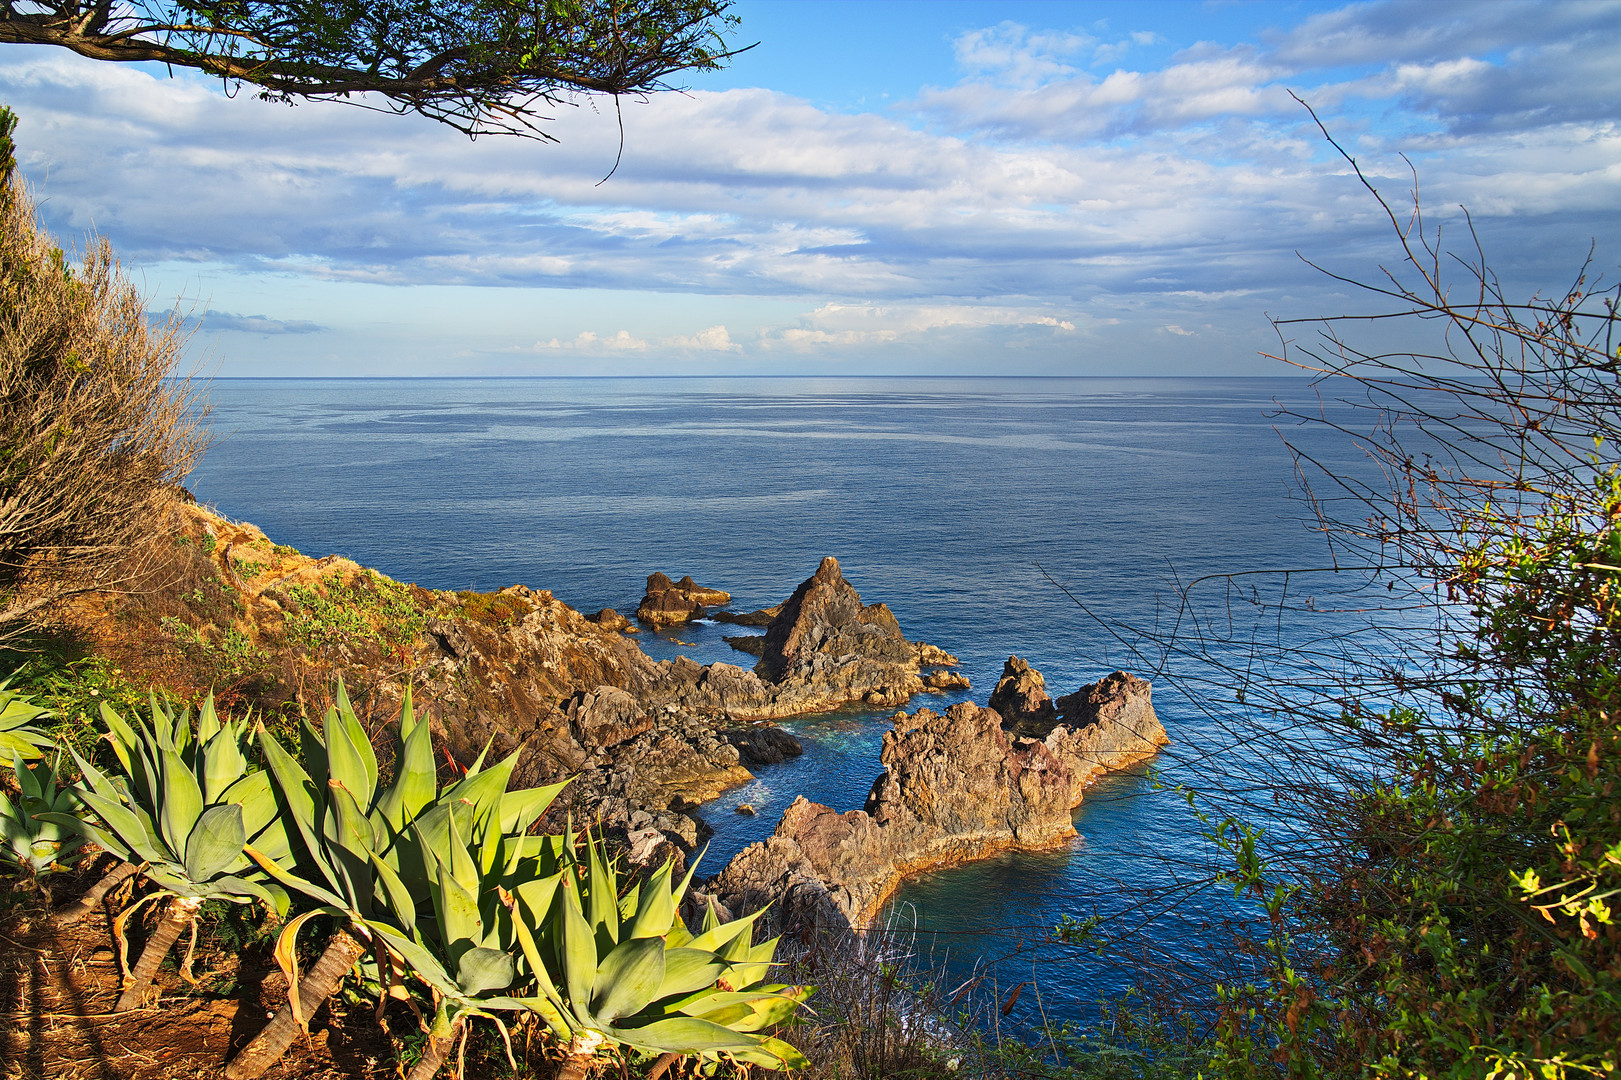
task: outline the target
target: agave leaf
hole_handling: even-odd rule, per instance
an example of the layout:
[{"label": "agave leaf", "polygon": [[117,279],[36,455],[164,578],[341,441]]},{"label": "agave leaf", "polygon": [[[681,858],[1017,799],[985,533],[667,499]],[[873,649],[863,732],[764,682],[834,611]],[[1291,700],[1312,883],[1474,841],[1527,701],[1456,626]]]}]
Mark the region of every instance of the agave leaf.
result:
[{"label": "agave leaf", "polygon": [[439,923],[438,932],[446,952],[453,964],[458,961],[463,953],[479,943],[482,938],[482,924],[476,895],[458,881],[448,861],[439,861],[435,884],[435,910]]},{"label": "agave leaf", "polygon": [[302,759],[306,764],[310,776],[326,777],[330,775],[327,747],[320,734],[308,720],[304,719],[300,722],[299,733]]},{"label": "agave leaf", "polygon": [[599,952],[605,954],[619,941],[620,929],[617,901],[617,876],[605,854],[602,842],[588,830],[586,838],[588,877],[589,920],[597,935]]},{"label": "agave leaf", "polygon": [[256,836],[280,816],[271,781],[271,773],[264,771],[256,771],[242,776],[226,788],[215,802],[239,805],[242,810],[243,824],[246,835],[251,839]]},{"label": "agave leaf", "polygon": [[755,1049],[732,1052],[732,1056],[742,1062],[758,1065],[771,1070],[799,1070],[809,1068],[810,1063],[799,1050],[783,1040],[773,1037],[762,1037]]},{"label": "agave leaf", "polygon": [[665,975],[659,994],[660,998],[690,994],[702,990],[712,990],[716,982],[727,971],[727,965],[711,952],[692,948],[665,949]]},{"label": "agave leaf", "polygon": [[246,844],[243,852],[278,884],[287,889],[301,893],[319,902],[335,913],[353,915],[353,908],[347,899],[337,893],[294,873],[270,858],[251,844]]},{"label": "agave leaf", "polygon": [[374,792],[376,766],[370,743],[352,714],[345,715],[334,709],[329,709],[325,716],[324,730],[329,778],[347,789],[358,805],[369,808]]},{"label": "agave leaf", "polygon": [[[481,880],[480,867],[475,860],[467,844],[464,843],[458,830],[452,829],[448,841],[448,849],[444,854],[448,856],[448,869],[456,882],[470,892],[477,891]],[[496,848],[499,836],[490,837],[486,831],[487,842],[478,846],[492,850]]]},{"label": "agave leaf", "polygon": [[363,913],[369,911],[373,891],[371,856],[375,849],[375,837],[371,823],[361,811],[351,793],[336,780],[329,780],[327,785],[328,811],[323,827],[328,842],[324,850],[346,883],[346,891],[353,899],[353,907]]},{"label": "agave leaf", "polygon": [[388,947],[400,955],[417,975],[443,995],[454,998],[461,995],[460,987],[438,958],[426,948],[395,929],[384,924],[367,921],[366,925],[384,939]]},{"label": "agave leaf", "polygon": [[234,897],[250,897],[261,901],[279,917],[284,917],[290,905],[288,893],[273,882],[264,882],[232,875],[226,875],[215,879],[209,884],[216,893],[227,899]]},{"label": "agave leaf", "polygon": [[108,741],[120,763],[127,773],[133,774],[131,755],[131,748],[136,745],[135,730],[104,700],[99,707],[100,718],[108,731]]},{"label": "agave leaf", "polygon": [[662,937],[670,931],[676,916],[675,898],[670,889],[669,884],[673,869],[673,862],[667,860],[641,890],[635,916],[628,931],[630,938]]},{"label": "agave leaf", "polygon": [[200,710],[197,728],[197,740],[200,745],[206,745],[222,730],[215,710],[213,692],[209,691]]},{"label": "agave leaf", "polygon": [[707,910],[705,921],[705,929],[692,940],[690,947],[708,950],[724,954],[725,947],[742,935],[748,934],[747,940],[752,940],[752,928],[755,921],[767,908],[763,908],[751,914],[724,923],[720,923],[712,905]]},{"label": "agave leaf", "polygon": [[142,812],[126,805],[120,800],[105,799],[93,791],[81,791],[80,796],[102,821],[107,829],[118,837],[122,844],[133,851],[141,861],[155,863],[173,860],[176,856],[154,837],[149,821]]},{"label": "agave leaf", "polygon": [[731,1031],[714,1023],[690,1017],[679,1016],[659,1020],[636,1027],[611,1027],[607,1033],[617,1040],[638,1049],[653,1053],[674,1052],[684,1054],[697,1054],[707,1052],[747,1050],[758,1046],[758,1039]]},{"label": "agave leaf", "polygon": [[571,782],[571,778],[552,785],[506,792],[500,798],[500,829],[504,834],[511,835],[525,833],[542,816],[555,800],[558,794]]},{"label": "agave leaf", "polygon": [[378,854],[372,853],[371,860],[378,880],[382,886],[386,905],[399,921],[403,928],[410,929],[416,925],[417,919],[415,904],[408,889],[395,871]]},{"label": "agave leaf", "polygon": [[471,997],[488,991],[504,989],[512,985],[516,978],[516,966],[511,955],[501,950],[478,946],[463,952],[457,963],[457,982],[463,992]]},{"label": "agave leaf", "polygon": [[601,1023],[612,1023],[620,1018],[637,1014],[658,995],[665,977],[665,951],[662,941],[655,938],[628,939],[617,945],[603,960],[597,969],[594,992],[590,1006],[593,1016]]},{"label": "agave leaf", "polygon": [[402,832],[433,800],[437,790],[435,763],[433,757],[430,724],[415,724],[407,730],[406,721],[412,711],[408,687],[402,710],[400,750],[395,765],[394,780],[378,801],[378,807],[395,831]]},{"label": "agave leaf", "polygon": [[[119,789],[107,776],[79,754],[71,745],[66,748],[74,760],[90,789],[105,798],[115,801],[123,801],[123,794]],[[81,784],[79,790],[85,790]]]},{"label": "agave leaf", "polygon": [[164,750],[161,757],[162,779],[163,788],[158,823],[161,834],[171,850],[177,853],[184,851],[186,841],[203,810],[203,795],[195,777],[177,751]]},{"label": "agave leaf", "polygon": [[210,740],[199,739],[202,763],[202,789],[204,805],[210,805],[220,801],[225,790],[243,776],[247,769],[247,761],[235,740],[226,731],[217,731]]},{"label": "agave leaf", "polygon": [[145,861],[132,848],[122,842],[117,834],[78,815],[46,810],[34,815],[36,820],[50,823],[60,828],[76,832],[127,862]]},{"label": "agave leaf", "polygon": [[583,1010],[591,999],[598,965],[596,937],[582,910],[578,894],[580,885],[574,872],[570,870],[563,874],[561,889],[562,942],[561,947],[564,970],[564,987],[568,999],[577,1010]]},{"label": "agave leaf", "polygon": [[322,855],[321,824],[324,812],[317,790],[309,775],[269,732],[260,727],[257,733],[260,746],[275,782],[276,789],[300,835],[311,860],[321,871],[331,889],[342,892],[341,880]]},{"label": "agave leaf", "polygon": [[186,841],[184,852],[184,867],[194,881],[200,883],[208,881],[224,871],[241,857],[246,840],[241,806],[234,804],[213,806],[201,814]]}]

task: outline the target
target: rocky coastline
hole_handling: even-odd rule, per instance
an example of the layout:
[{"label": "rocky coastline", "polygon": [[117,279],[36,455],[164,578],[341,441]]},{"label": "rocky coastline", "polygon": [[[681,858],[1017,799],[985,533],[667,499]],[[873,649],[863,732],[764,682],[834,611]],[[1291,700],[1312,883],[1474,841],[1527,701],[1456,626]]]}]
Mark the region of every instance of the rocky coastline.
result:
[{"label": "rocky coastline", "polygon": [[[145,584],[118,596],[86,600],[74,617],[96,651],[130,674],[196,697],[212,688],[225,707],[319,715],[338,676],[375,730],[384,730],[408,684],[449,754],[458,761],[522,751],[515,784],[574,779],[555,812],[602,824],[637,861],[690,855],[709,834],[698,805],[802,750],[795,738],[772,721],[846,706],[899,707],[918,694],[967,687],[955,657],[928,643],[906,639],[887,605],[865,602],[830,556],[780,604],[752,612],[710,611],[731,598],[723,591],[653,573],[636,619],[646,627],[673,626],[699,616],[765,631],[731,643],[756,656],[752,665],[652,659],[637,642],[633,622],[609,608],[587,616],[546,591],[516,585],[490,593],[451,593],[398,583],[340,556],[313,558],[272,542],[260,531],[178,498],[167,511],[170,530],[142,555]],[[1068,814],[1097,773],[1144,759],[1164,740],[1145,683],[1121,672],[1053,701],[1038,672],[1012,657],[988,703],[897,714],[884,743],[881,774],[863,810],[840,814],[801,798],[789,808],[772,839],[741,854],[711,886],[729,905],[747,907],[784,891],[803,897],[784,906],[863,926],[905,874],[1006,849],[1048,845],[1073,834]]]},{"label": "rocky coastline", "polygon": [[1060,844],[1075,835],[1071,814],[1097,776],[1150,759],[1169,740],[1153,711],[1149,683],[1118,671],[1061,699],[1068,711],[1062,713],[1046,694],[1040,675],[1017,657],[1011,657],[992,700],[1006,711],[964,702],[940,714],[928,709],[896,714],[880,753],[883,767],[862,809],[840,813],[801,797],[787,809],[773,836],[744,850],[706,886],[709,895],[733,913],[752,912],[776,900],[781,924],[822,928],[867,927],[906,875],[1014,849],[1036,850]]}]

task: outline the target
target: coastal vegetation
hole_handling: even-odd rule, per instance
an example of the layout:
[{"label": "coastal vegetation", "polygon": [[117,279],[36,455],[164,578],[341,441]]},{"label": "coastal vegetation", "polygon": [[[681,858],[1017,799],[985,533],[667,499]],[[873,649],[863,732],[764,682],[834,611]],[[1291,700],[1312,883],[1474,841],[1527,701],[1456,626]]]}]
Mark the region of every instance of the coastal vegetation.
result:
[{"label": "coastal vegetation", "polygon": [[[755,941],[758,913],[725,920],[671,855],[634,868],[607,827],[570,820],[579,781],[525,786],[537,746],[560,751],[546,766],[586,772],[595,740],[626,746],[647,729],[614,713],[599,674],[630,656],[621,638],[538,591],[440,593],[397,582],[343,558],[312,559],[190,502],[176,486],[203,445],[190,388],[167,380],[179,352],[173,328],[154,332],[103,245],[75,264],[36,230],[25,193],[8,173],[0,254],[5,416],[3,606],[11,684],[0,689],[1,859],[16,876],[5,906],[39,952],[101,933],[85,916],[116,909],[102,984],[127,1014],[168,981],[164,964],[186,939],[174,973],[233,1026],[234,1080],[338,1057],[278,1063],[324,1008],[337,1046],[369,1017],[374,1035],[348,1073],[381,1054],[422,1080],[451,1064],[578,1077],[607,1063],[652,1077],[675,1069],[809,1068],[824,1076],[1217,1077],[1613,1077],[1621,1013],[1621,720],[1621,401],[1617,301],[1581,272],[1554,296],[1511,300],[1476,249],[1454,260],[1419,214],[1389,213],[1404,263],[1370,291],[1412,326],[1418,346],[1360,348],[1338,319],[1302,346],[1286,322],[1280,359],[1319,375],[1325,393],[1356,397],[1369,422],[1352,434],[1375,467],[1370,478],[1298,455],[1304,491],[1334,556],[1332,568],[1277,573],[1334,575],[1335,635],[1312,649],[1260,631],[1301,615],[1286,588],[1245,594],[1255,619],[1212,621],[1192,586],[1177,631],[1140,639],[1144,669],[1237,726],[1267,771],[1186,791],[1224,864],[1219,874],[1254,914],[1221,957],[1188,958],[1211,978],[1175,999],[1145,971],[1143,996],[1106,1004],[1099,1024],[1000,1038],[994,1024],[1019,993],[988,1006],[941,984],[874,932],[860,944],[846,933],[778,957],[776,940]],[[917,692],[922,650],[896,630],[883,643],[902,658],[849,700]],[[531,709],[525,741],[496,747],[476,719],[548,695],[571,711]],[[67,992],[17,978],[6,1009],[38,1019]],[[247,958],[269,959],[284,995],[249,996]],[[531,673],[509,654],[522,633],[554,667]],[[1088,921],[1054,933],[1109,949],[1108,925]],[[813,671],[820,659],[771,640],[769,657]],[[48,914],[69,879],[88,901]],[[421,713],[413,686],[432,684],[440,713]],[[797,1030],[813,982],[824,1012]],[[175,1036],[152,1016],[148,1039]]]}]

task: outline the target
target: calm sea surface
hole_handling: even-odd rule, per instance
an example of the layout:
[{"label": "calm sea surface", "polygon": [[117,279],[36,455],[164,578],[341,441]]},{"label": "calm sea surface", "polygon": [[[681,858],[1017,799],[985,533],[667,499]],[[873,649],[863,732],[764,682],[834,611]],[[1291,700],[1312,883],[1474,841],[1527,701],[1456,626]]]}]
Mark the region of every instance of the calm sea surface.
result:
[{"label": "calm sea surface", "polygon": [[[487,590],[515,583],[548,589],[580,610],[635,610],[646,575],[656,570],[732,591],[737,611],[778,603],[830,553],[867,602],[887,602],[908,634],[958,654],[974,690],[912,705],[986,699],[1008,654],[1028,658],[1056,696],[1134,660],[1119,640],[1152,623],[1175,582],[1211,572],[1321,564],[1324,546],[1290,496],[1292,464],[1270,414],[1275,402],[1316,403],[1303,380],[1161,379],[582,379],[576,380],[216,380],[209,389],[216,442],[191,479],[197,498],[309,554],[341,553],[397,578],[435,588]],[[1210,872],[1188,805],[1142,768],[1098,783],[1075,816],[1080,838],[1059,852],[1006,856],[921,877],[906,885],[889,914],[964,979],[982,963],[1002,990],[1034,977],[1042,996],[1022,995],[1018,1014],[1081,1015],[1128,978],[1117,962],[1042,941],[1063,916],[1105,915],[1137,932],[1142,948],[1170,962],[1192,951],[1202,921],[1221,914],[1225,890],[1193,887],[1142,906],[1169,886]],[[860,807],[875,775],[887,710],[812,717],[790,723],[807,752],[706,808],[715,833],[704,867],[715,871],[746,844],[770,834],[783,808],[800,793],[841,810]],[[1157,762],[1162,784],[1192,784],[1244,769],[1200,710],[1162,688],[1155,705],[1174,743]],[[720,639],[733,628],[700,624],[640,640],[652,655],[752,663]],[[1360,456],[1342,437],[1290,428],[1317,453],[1353,468]],[[759,808],[758,818],[735,814],[739,801]]]}]

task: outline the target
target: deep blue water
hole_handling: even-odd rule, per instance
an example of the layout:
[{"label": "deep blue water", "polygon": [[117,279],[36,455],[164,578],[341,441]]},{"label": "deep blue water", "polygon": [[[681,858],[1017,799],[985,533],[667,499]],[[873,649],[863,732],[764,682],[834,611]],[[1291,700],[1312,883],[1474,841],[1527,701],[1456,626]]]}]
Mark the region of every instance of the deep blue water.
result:
[{"label": "deep blue water", "polygon": [[[312,555],[338,553],[429,588],[490,589],[517,582],[550,590],[579,609],[635,609],[646,574],[659,570],[732,591],[738,611],[779,602],[830,553],[866,600],[887,602],[907,633],[957,653],[974,690],[913,705],[986,698],[1008,654],[1019,653],[1042,671],[1055,697],[1133,660],[1119,639],[1153,622],[1174,582],[1209,572],[1321,564],[1324,546],[1291,493],[1292,464],[1268,414],[1275,402],[1316,400],[1303,380],[1195,379],[217,380],[209,390],[216,441],[191,479],[198,498]],[[1100,782],[1076,814],[1081,838],[1060,852],[1009,856],[923,876],[905,886],[891,914],[964,974],[987,958],[1002,988],[1036,976],[1048,1014],[1080,1015],[1097,997],[1125,986],[1124,969],[1084,951],[1039,943],[1063,915],[1110,914],[1153,954],[1175,962],[1224,910],[1221,889],[1191,889],[1139,909],[1177,880],[1209,872],[1198,826],[1184,801],[1141,769]],[[841,809],[859,808],[874,777],[887,711],[812,717],[790,723],[807,752],[718,800],[705,813],[716,832],[705,866],[716,870],[745,844],[769,834],[782,810],[799,793]],[[1175,744],[1159,761],[1161,783],[1201,785],[1214,771],[1230,776],[1246,768],[1205,714],[1163,689],[1155,704]],[[652,655],[752,663],[720,640],[735,628],[701,624],[641,640]],[[1340,436],[1291,431],[1327,459],[1354,469],[1360,455]],[[739,800],[760,808],[753,819],[732,812]]]}]

